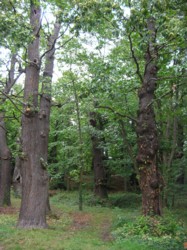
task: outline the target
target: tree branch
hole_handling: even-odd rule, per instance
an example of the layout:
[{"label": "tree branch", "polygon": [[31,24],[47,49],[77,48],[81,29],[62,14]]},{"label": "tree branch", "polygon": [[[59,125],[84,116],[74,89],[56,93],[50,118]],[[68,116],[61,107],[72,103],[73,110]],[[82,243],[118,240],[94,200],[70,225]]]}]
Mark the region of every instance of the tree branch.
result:
[{"label": "tree branch", "polygon": [[9,2],[13,9],[15,15],[17,13],[16,9],[13,3],[11,2],[13,1],[9,1]]},{"label": "tree branch", "polygon": [[136,124],[137,122],[138,121],[134,118],[127,115],[122,114],[116,111],[112,108],[108,106],[96,106],[96,108],[107,109],[113,112],[114,114],[124,118],[127,118],[135,122]]},{"label": "tree branch", "polygon": [[[155,102],[155,101],[160,100],[164,97],[172,93],[173,93],[174,89],[173,91],[173,87],[172,89],[160,96],[161,97],[156,98],[149,103],[146,107],[147,108]],[[183,83],[176,84],[175,88],[176,86],[176,88],[184,84],[186,84],[186,82],[181,82]],[[186,75],[185,77],[187,77]]]},{"label": "tree branch", "polygon": [[18,107],[11,98],[11,97],[7,95],[9,94],[7,94],[3,91],[0,90],[0,94],[1,92],[9,101],[10,99],[10,101],[20,113],[24,114]]},{"label": "tree branch", "polygon": [[141,83],[143,83],[143,78],[141,74],[139,64],[137,59],[135,55],[134,48],[133,50],[133,45],[131,37],[131,34],[128,35],[128,36],[130,44],[130,48],[132,56],[132,57],[134,60],[136,67],[137,71],[136,72],[140,79]]},{"label": "tree branch", "polygon": [[76,36],[74,35],[67,40],[61,45],[58,47],[56,48],[58,49],[63,47]]},{"label": "tree branch", "polygon": [[60,108],[69,103],[72,102],[69,98],[66,102],[62,103],[57,103],[53,102],[51,105],[51,106]]}]

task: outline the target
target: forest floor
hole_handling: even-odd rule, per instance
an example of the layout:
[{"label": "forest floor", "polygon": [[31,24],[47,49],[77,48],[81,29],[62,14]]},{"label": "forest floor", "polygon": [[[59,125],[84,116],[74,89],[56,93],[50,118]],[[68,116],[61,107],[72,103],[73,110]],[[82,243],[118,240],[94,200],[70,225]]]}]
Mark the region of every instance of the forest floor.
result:
[{"label": "forest floor", "polygon": [[[112,232],[113,232],[120,219],[124,217],[128,220],[132,220],[141,215],[141,211],[139,201],[132,206],[128,203],[126,208],[121,208],[114,206],[100,204],[98,203],[94,205],[95,201],[91,200],[90,195],[86,197],[85,203],[83,207],[83,211],[78,211],[78,194],[75,192],[59,192],[51,198],[51,205],[52,211],[47,219],[49,227],[48,229],[38,230],[25,230],[17,229],[16,226],[20,203],[20,199],[16,198],[12,198],[12,207],[0,208],[0,250],[49,250],[122,250],[155,250],[159,248],[151,248],[149,247],[146,242],[141,241],[133,241],[130,238],[122,241],[116,241]],[[181,241],[181,250],[183,249],[183,244]]]}]

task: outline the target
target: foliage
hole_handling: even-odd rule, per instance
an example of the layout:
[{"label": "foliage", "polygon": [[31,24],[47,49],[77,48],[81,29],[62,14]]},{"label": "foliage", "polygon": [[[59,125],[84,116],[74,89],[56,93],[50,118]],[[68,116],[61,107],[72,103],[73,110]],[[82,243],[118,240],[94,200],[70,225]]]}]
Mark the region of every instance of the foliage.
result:
[{"label": "foliage", "polygon": [[2,46],[9,49],[14,52],[23,47],[28,45],[32,40],[32,30],[30,26],[27,22],[27,21],[26,17],[28,8],[27,7],[27,3],[23,3],[23,1],[14,1],[14,3],[5,1],[2,1],[0,5],[2,10],[0,16],[0,29],[1,39],[0,46]]},{"label": "foliage", "polygon": [[167,215],[163,217],[153,217],[145,216],[138,217],[132,221],[128,221],[122,218],[119,219],[119,227],[112,233],[117,240],[122,241],[127,238],[131,238],[131,240],[140,241],[146,241],[149,247],[157,247],[157,249],[165,249],[172,250],[181,249],[181,242],[184,242],[186,237],[186,231],[182,223],[177,220],[173,215]]}]

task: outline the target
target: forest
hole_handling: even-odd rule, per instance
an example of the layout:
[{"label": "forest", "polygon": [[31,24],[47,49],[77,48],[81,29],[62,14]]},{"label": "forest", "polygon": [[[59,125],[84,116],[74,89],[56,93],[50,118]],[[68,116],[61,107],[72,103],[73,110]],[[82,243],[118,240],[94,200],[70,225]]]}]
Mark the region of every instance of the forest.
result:
[{"label": "forest", "polygon": [[187,80],[187,4],[185,0],[31,0],[0,0],[0,13],[0,250],[38,249],[71,250],[122,250],[178,250],[187,249],[187,160],[187,89],[185,85]]}]

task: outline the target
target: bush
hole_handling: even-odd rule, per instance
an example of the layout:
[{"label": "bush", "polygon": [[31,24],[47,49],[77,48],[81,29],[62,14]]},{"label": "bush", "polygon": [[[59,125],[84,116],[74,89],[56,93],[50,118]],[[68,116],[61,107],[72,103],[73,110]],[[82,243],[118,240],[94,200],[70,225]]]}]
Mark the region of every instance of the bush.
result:
[{"label": "bush", "polygon": [[182,243],[185,241],[186,233],[182,224],[178,222],[173,216],[159,217],[148,217],[142,216],[130,222],[129,221],[125,222],[124,218],[120,218],[117,229],[113,232],[113,236],[118,240],[128,239],[131,238],[136,241],[143,242],[147,242],[151,249],[177,250],[182,249]]}]

